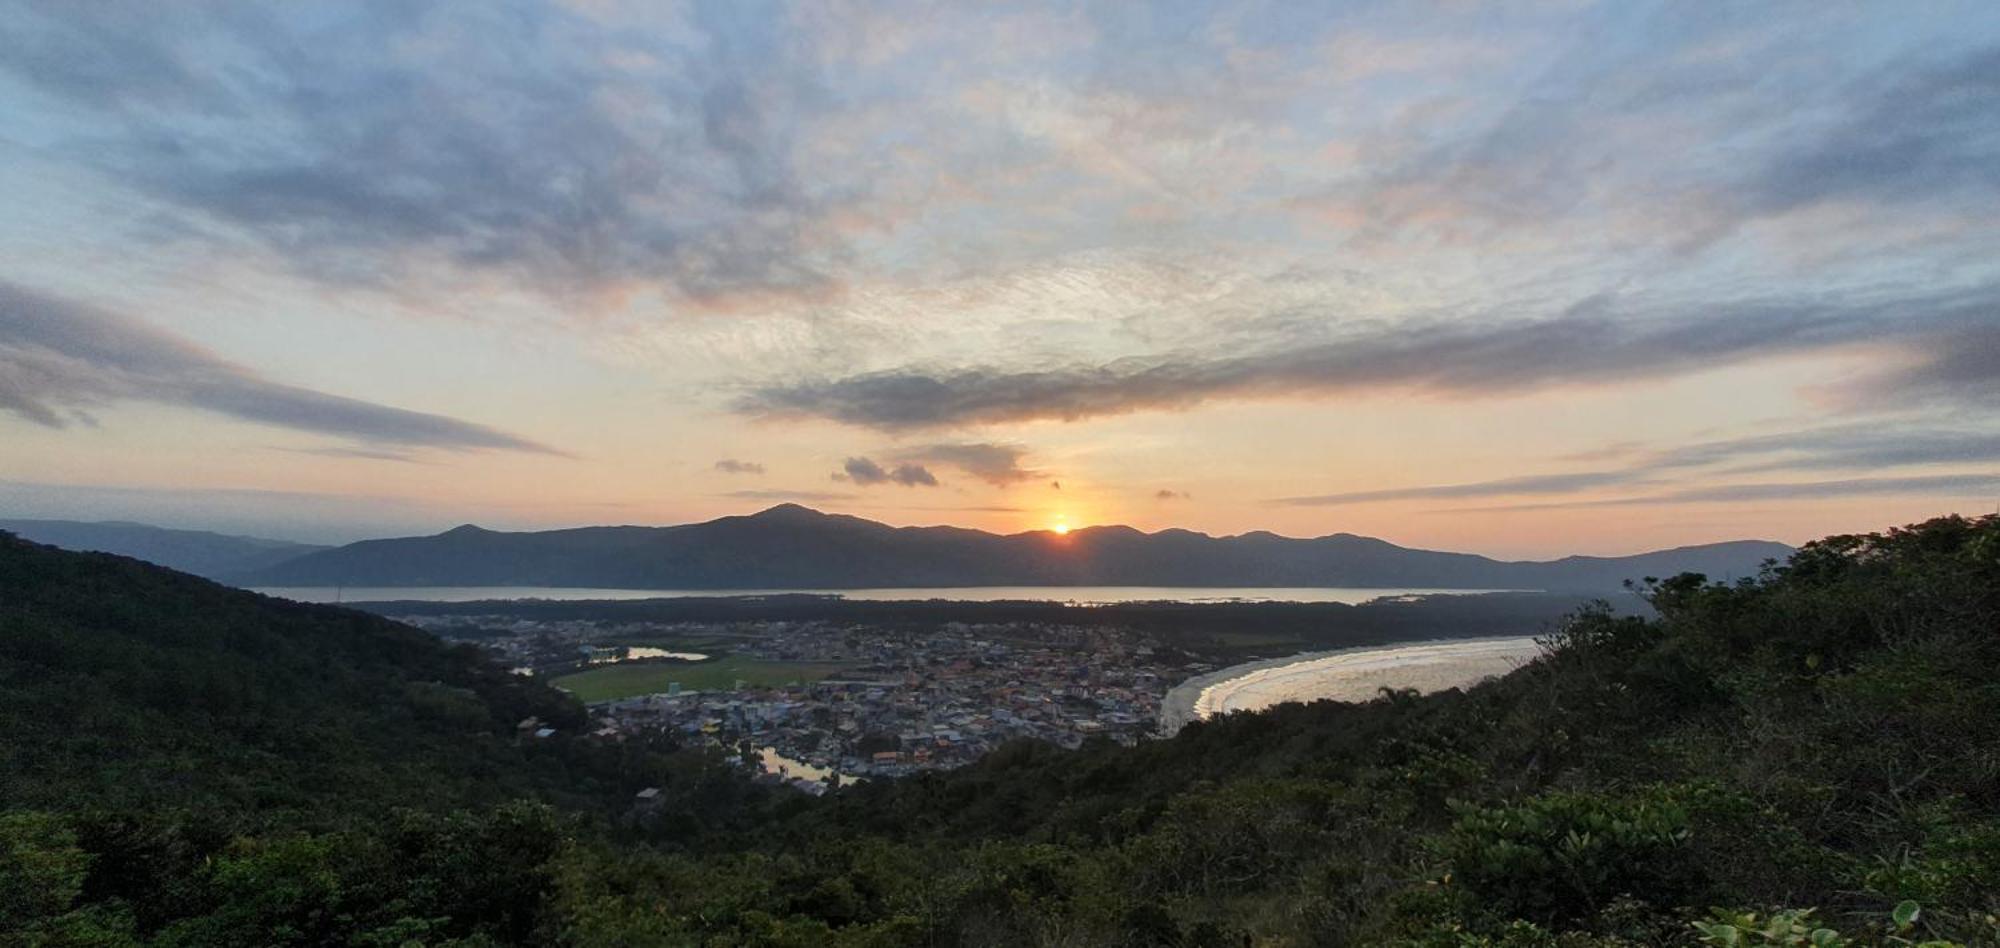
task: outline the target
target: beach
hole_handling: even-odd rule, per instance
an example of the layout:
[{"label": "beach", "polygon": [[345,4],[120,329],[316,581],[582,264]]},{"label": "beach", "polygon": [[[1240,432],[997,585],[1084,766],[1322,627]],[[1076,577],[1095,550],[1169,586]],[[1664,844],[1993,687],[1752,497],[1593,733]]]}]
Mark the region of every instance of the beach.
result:
[{"label": "beach", "polygon": [[1171,735],[1190,722],[1233,711],[1254,711],[1284,703],[1332,699],[1353,702],[1370,700],[1385,688],[1430,692],[1465,686],[1511,671],[1541,654],[1532,636],[1434,641],[1368,646],[1290,656],[1242,664],[1190,679],[1168,692],[1161,709],[1161,734]]}]

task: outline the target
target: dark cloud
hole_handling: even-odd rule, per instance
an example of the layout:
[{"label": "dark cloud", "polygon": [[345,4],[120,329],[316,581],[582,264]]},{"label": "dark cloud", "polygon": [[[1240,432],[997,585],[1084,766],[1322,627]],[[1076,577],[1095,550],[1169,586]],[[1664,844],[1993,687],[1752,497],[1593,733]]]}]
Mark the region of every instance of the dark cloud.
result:
[{"label": "dark cloud", "polygon": [[871,459],[864,457],[851,457],[844,462],[842,473],[836,473],[832,476],[837,480],[849,481],[858,485],[869,486],[886,483],[893,483],[908,487],[919,486],[938,486],[938,480],[928,469],[918,464],[908,463],[899,464],[891,469],[886,469]]},{"label": "dark cloud", "polygon": [[777,489],[747,489],[728,492],[722,496],[740,499],[782,502],[823,502],[855,499],[856,495],[847,493],[804,491]]},{"label": "dark cloud", "polygon": [[62,3],[0,27],[0,67],[81,109],[101,110],[121,123],[118,136],[72,145],[70,156],[183,209],[193,221],[227,225],[320,280],[401,288],[438,276],[434,263],[476,278],[499,277],[562,296],[664,283],[694,297],[813,292],[829,282],[814,259],[838,254],[833,232],[818,225],[830,208],[793,173],[791,135],[820,97],[816,63],[802,45],[788,41],[786,16],[746,5],[702,4],[680,42],[655,42],[552,5],[492,5],[453,13],[363,5],[337,17],[291,17],[278,10],[184,8],[150,17]]},{"label": "dark cloud", "polygon": [[1862,381],[1843,396],[1850,404],[1863,405],[1876,403],[1965,404],[2000,407],[2000,308],[1989,314],[1991,322],[1931,337],[1912,347],[1912,360],[1907,364],[1880,371]]},{"label": "dark cloud", "polygon": [[[1990,104],[2000,95],[2000,46],[1945,54],[1935,41],[1872,71],[1857,57],[1836,80],[1804,61],[1776,55],[1694,56],[1675,42],[1612,46],[1593,38],[1516,97],[1494,103],[1492,119],[1472,135],[1440,135],[1420,148],[1390,148],[1361,175],[1295,196],[1292,207],[1331,219],[1363,243],[1411,241],[1501,244],[1521,238],[1566,241],[1582,221],[1609,227],[1622,238],[1683,250],[1711,243],[1752,220],[1819,205],[1863,203],[1879,208],[1922,201],[1990,200],[2000,188],[2000,116]],[[1652,152],[1652,134],[1636,139],[1618,133],[1633,126],[1682,130],[1704,147]],[[1692,25],[1668,11],[1655,26],[1666,37]],[[1739,21],[1736,38],[1755,44],[1756,27]],[[1813,82],[1797,83],[1801,74],[1820,74]]]},{"label": "dark cloud", "polygon": [[1747,189],[1754,205],[1764,211],[1779,211],[1828,200],[1862,199],[1878,203],[1949,196],[1971,191],[1990,195],[2000,189],[2000,114],[1993,105],[2000,97],[2000,47],[1989,47],[1946,63],[1924,61],[1919,67],[1889,72],[1846,97],[1850,108],[1836,123],[1778,155]]},{"label": "dark cloud", "polygon": [[[1628,443],[1603,452],[1586,452],[1589,457],[1622,455],[1633,458],[1631,465],[1617,469],[1515,477],[1447,485],[1431,485],[1273,499],[1267,503],[1279,506],[1327,506],[1403,500],[1574,493],[1601,488],[1662,486],[1675,472],[1699,468],[1720,468],[1726,473],[1740,474],[1788,471],[1865,470],[1904,466],[2000,462],[2000,433],[1972,430],[1924,429],[1891,424],[1860,424],[1697,443],[1649,454]],[[1926,478],[1905,479],[1889,478],[1878,483],[1934,483]],[[1663,496],[1714,499],[1690,492]],[[1613,500],[1604,503],[1616,505],[1637,501]],[[1857,484],[1861,481],[1840,481],[1832,484]]]},{"label": "dark cloud", "polygon": [[71,412],[133,399],[198,409],[256,423],[356,440],[367,444],[457,450],[488,449],[560,454],[549,447],[486,426],[443,416],[395,408],[274,382],[180,338],[118,315],[0,282],[0,408],[35,424],[56,428],[68,426]]},{"label": "dark cloud", "polygon": [[[779,383],[756,389],[735,404],[739,412],[770,417],[817,417],[889,431],[1047,419],[1071,420],[1149,410],[1184,408],[1215,399],[1323,396],[1353,391],[1398,390],[1452,398],[1492,397],[1569,385],[1605,385],[1657,379],[1755,360],[1864,344],[1922,348],[1988,324],[2000,303],[2000,289],[1984,286],[1953,293],[1891,299],[1749,301],[1659,314],[1637,311],[1603,295],[1581,301],[1554,318],[1533,322],[1470,320],[1377,329],[1326,343],[1281,346],[1240,356],[1190,352],[1047,370],[1013,371],[998,368],[893,370],[821,381]],[[1984,361],[1949,368],[1954,373],[1976,372]]]},{"label": "dark cloud", "polygon": [[1045,472],[1024,468],[1020,462],[1027,452],[1021,446],[990,443],[951,443],[930,445],[897,453],[900,459],[916,462],[929,462],[951,466],[992,485],[1003,487],[1044,476]]},{"label": "dark cloud", "polygon": [[1964,497],[2000,491],[2000,474],[1954,474],[1904,477],[1861,478],[1833,481],[1721,485],[1684,489],[1655,500],[1666,502],[1762,501],[1888,495],[1922,495]]},{"label": "dark cloud", "polygon": [[105,7],[85,5],[44,8],[38,11],[14,9],[0,23],[0,65],[65,100],[71,107],[106,108],[189,105],[223,95],[225,90],[211,83],[174,44],[162,42],[167,18],[147,17],[143,24],[135,24],[128,12]]},{"label": "dark cloud", "polygon": [[1659,452],[1638,461],[1644,468],[1657,471],[1726,464],[1736,471],[1868,469],[1919,465],[2000,462],[2000,433],[1971,429],[1922,428],[1900,423],[1869,423],[1697,443]]},{"label": "dark cloud", "polygon": [[715,462],[713,466],[716,471],[731,474],[738,474],[761,475],[765,473],[765,468],[761,463],[744,461],[733,459],[723,459]]}]

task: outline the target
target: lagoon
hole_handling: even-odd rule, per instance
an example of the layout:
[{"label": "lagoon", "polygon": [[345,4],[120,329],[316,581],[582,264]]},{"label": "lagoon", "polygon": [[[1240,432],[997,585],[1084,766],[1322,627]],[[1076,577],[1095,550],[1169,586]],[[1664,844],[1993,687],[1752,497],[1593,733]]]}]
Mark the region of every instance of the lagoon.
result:
[{"label": "lagoon", "polygon": [[866,601],[912,601],[943,600],[969,602],[1022,601],[1054,602],[1083,606],[1156,601],[1192,603],[1280,602],[1358,604],[1379,599],[1442,594],[1474,594],[1506,590],[1464,589],[1332,587],[990,586],[844,589],[759,589],[737,590],[631,589],[544,587],[452,587],[256,587],[253,591],[282,598],[317,603],[406,601],[463,602],[494,600],[632,600],[670,598],[819,595]]}]

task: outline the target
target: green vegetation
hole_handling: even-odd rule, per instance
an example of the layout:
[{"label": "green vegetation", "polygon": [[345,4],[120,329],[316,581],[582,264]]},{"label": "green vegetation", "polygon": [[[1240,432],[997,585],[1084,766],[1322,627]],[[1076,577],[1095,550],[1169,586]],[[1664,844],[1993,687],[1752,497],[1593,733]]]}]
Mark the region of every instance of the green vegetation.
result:
[{"label": "green vegetation", "polygon": [[729,655],[698,662],[660,661],[627,662],[603,666],[552,679],[549,684],[573,694],[586,703],[666,692],[670,683],[677,682],[686,690],[729,689],[739,680],[755,687],[821,680],[846,670],[846,666],[836,664],[765,661],[749,657]]},{"label": "green vegetation", "polygon": [[[747,784],[721,761],[661,741],[604,745],[577,737],[588,721],[575,699],[497,668],[477,652],[366,614],[265,598],[119,557],[62,552],[0,535],[0,945],[259,945],[523,942],[538,928],[556,859],[581,834],[643,836],[670,847],[676,839],[730,831],[699,816],[755,815],[770,791]],[[645,786],[661,787],[659,810],[684,815],[674,820],[632,810],[633,794]],[[525,737],[516,725],[529,718],[559,730],[553,739]]]},{"label": "green vegetation", "polygon": [[[16,739],[0,746],[0,944],[303,945],[1384,945],[1582,948],[1664,945],[2000,945],[2000,516],[1819,541],[1757,580],[1719,586],[1689,575],[1650,585],[1655,619],[1587,609],[1549,633],[1545,659],[1472,691],[1282,708],[1192,725],[1173,740],[1069,752],[1019,742],[962,771],[862,784],[819,799],[755,791],[693,752],[512,737],[513,714],[575,721],[574,700],[485,671],[475,658],[346,611],[274,603],[126,562],[0,543],[0,721]],[[659,806],[632,806],[637,783],[666,787]]]}]

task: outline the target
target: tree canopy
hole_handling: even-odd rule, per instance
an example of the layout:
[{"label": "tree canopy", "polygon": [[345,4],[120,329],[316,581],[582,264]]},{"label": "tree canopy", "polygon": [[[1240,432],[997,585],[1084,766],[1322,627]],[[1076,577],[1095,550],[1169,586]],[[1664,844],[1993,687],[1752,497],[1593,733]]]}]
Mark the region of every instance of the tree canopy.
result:
[{"label": "tree canopy", "polygon": [[[1192,724],[1173,739],[1068,751],[1019,742],[961,770],[851,786],[817,800],[753,786],[706,754],[658,743],[607,744],[583,738],[575,702],[408,628],[354,612],[273,601],[113,557],[0,542],[0,944],[365,945],[1342,945],[1534,946],[2000,944],[2000,518],[1950,519],[1812,543],[1758,577],[1720,585],[1690,574],[1648,583],[1655,617],[1586,608],[1548,632],[1543,659],[1469,691],[1287,706]],[[516,723],[532,715],[559,728],[546,742],[518,737]],[[658,805],[634,806],[635,786],[667,787]]]}]

